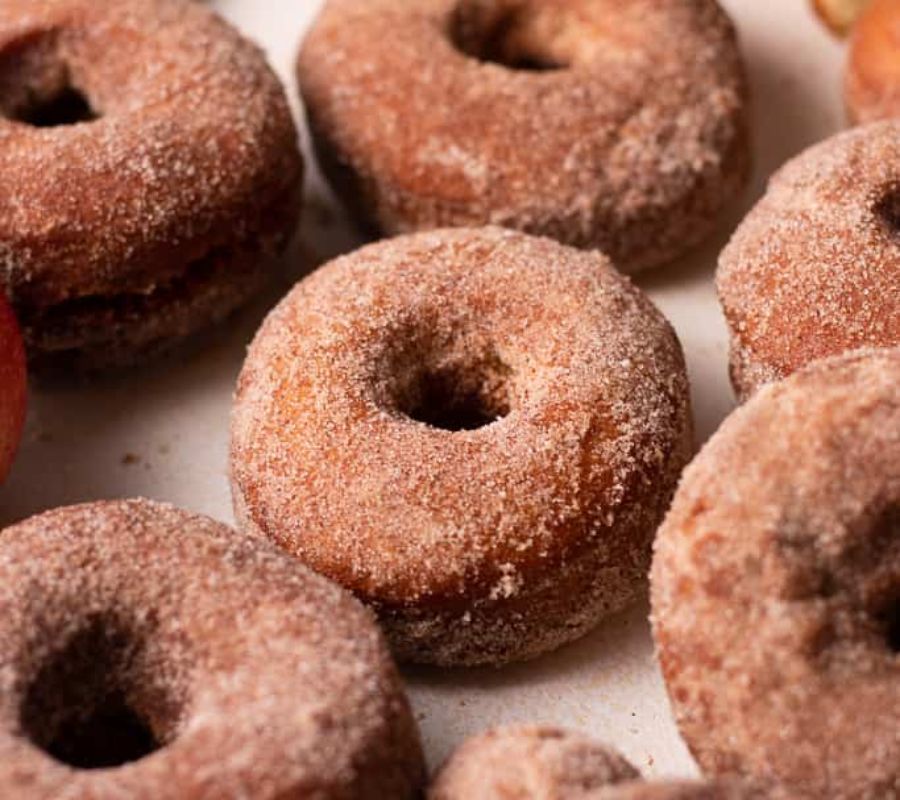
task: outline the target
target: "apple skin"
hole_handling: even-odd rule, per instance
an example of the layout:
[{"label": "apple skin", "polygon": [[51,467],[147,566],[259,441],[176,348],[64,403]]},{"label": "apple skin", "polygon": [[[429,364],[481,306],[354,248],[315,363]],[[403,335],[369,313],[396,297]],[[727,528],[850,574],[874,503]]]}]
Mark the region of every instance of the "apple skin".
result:
[{"label": "apple skin", "polygon": [[27,404],[27,371],[25,350],[19,326],[12,308],[4,297],[0,294],[0,484],[6,479],[20,442],[25,420]]},{"label": "apple skin", "polygon": [[813,0],[814,8],[823,22],[830,28],[832,32],[840,36],[845,36],[849,34],[859,16],[863,13],[870,0]]}]

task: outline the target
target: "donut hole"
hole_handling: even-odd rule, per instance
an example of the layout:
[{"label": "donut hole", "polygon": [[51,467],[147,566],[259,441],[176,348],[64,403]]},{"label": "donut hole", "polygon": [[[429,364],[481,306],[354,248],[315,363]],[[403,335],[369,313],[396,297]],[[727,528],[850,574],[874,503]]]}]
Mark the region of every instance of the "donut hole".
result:
[{"label": "donut hole", "polygon": [[896,654],[900,654],[900,593],[897,594],[887,606],[883,614],[884,627],[886,631],[886,639],[889,649]]},{"label": "donut hole", "polygon": [[537,19],[525,3],[494,0],[464,0],[455,8],[450,27],[450,39],[454,46],[465,55],[481,62],[496,64],[515,71],[541,72],[555,71],[567,68],[570,64],[553,51],[549,41],[542,37]]},{"label": "donut hole", "polygon": [[900,556],[900,505],[889,506],[879,517],[872,531],[871,539],[872,547],[870,561],[873,570],[870,577],[872,595],[867,607],[873,614],[877,630],[891,652],[895,654],[900,653],[900,574],[897,570],[896,565]]},{"label": "donut hole", "polygon": [[98,115],[94,110],[86,96],[78,89],[70,85],[65,85],[51,97],[37,99],[32,103],[19,110],[15,120],[38,128],[47,128],[65,126],[98,120]]},{"label": "donut hole", "polygon": [[87,770],[110,768],[137,761],[160,749],[171,737],[174,726],[166,722],[177,717],[177,705],[143,667],[144,648],[141,638],[114,620],[104,617],[95,617],[79,630],[41,664],[26,691],[20,712],[21,727],[32,743],[56,760],[77,769]]},{"label": "donut hole", "polygon": [[477,430],[493,423],[509,414],[511,409],[510,380],[511,369],[494,354],[471,360],[453,360],[439,365],[426,365],[414,370],[413,376],[396,398],[399,410],[409,418],[437,429],[453,432]]},{"label": "donut hole", "polygon": [[27,37],[8,46],[0,55],[0,112],[8,119],[37,128],[48,128],[73,125],[93,121],[100,117],[86,93],[74,81],[70,67],[58,53],[56,38],[52,33]]},{"label": "donut hole", "polygon": [[883,193],[876,203],[875,208],[875,213],[889,229],[896,233],[900,233],[900,183],[889,188]]}]

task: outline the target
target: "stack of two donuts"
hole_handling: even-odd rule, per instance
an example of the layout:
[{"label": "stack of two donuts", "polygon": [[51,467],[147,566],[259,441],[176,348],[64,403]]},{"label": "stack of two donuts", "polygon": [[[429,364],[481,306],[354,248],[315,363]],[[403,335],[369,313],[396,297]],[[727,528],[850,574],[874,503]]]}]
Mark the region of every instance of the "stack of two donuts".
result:
[{"label": "stack of two donuts", "polygon": [[21,323],[33,371],[92,371],[140,363],[222,320],[259,293],[297,225],[302,167],[295,127],[284,92],[261,52],[206,7],[183,0],[5,0],[0,7],[0,281]]}]

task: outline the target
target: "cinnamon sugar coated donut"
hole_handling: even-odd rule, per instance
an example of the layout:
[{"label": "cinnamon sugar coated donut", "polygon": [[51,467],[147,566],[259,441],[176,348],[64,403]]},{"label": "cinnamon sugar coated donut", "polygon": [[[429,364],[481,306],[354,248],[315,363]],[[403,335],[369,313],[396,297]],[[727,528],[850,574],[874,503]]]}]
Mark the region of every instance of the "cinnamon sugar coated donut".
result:
[{"label": "cinnamon sugar coated donut", "polygon": [[297,71],[319,160],[336,190],[358,217],[386,233],[491,223],[548,236],[576,246],[602,249],[620,269],[630,272],[661,265],[695,245],[713,229],[718,211],[747,181],[749,162],[746,84],[734,30],[715,0],[410,0],[327,0],[300,53]]},{"label": "cinnamon sugar coated donut", "polygon": [[767,194],[743,222],[722,254],[717,275],[718,292],[731,333],[733,384],[744,398],[768,381],[781,379],[811,361],[862,347],[900,345],[900,122],[884,122],[842,133],[806,151],[773,176]]},{"label": "cinnamon sugar coated donut", "polygon": [[791,800],[892,800],[900,796],[900,387],[900,349],[863,351],[822,362],[760,392],[727,421],[686,472],[670,512],[658,535],[652,577],[653,626],[661,665],[679,727],[705,774],[746,775],[781,783]]},{"label": "cinnamon sugar coated donut", "polygon": [[442,230],[384,241],[333,262],[299,284],[268,318],[253,343],[238,384],[232,419],[231,470],[236,513],[245,529],[267,536],[374,607],[399,658],[442,665],[496,663],[533,657],[580,636],[603,617],[629,604],[643,590],[651,539],[692,448],[688,388],[681,350],[670,326],[646,298],[603,257],[499,228]]},{"label": "cinnamon sugar coated donut", "polygon": [[626,782],[639,778],[637,770],[616,752],[577,733],[551,727],[520,726],[494,729],[465,741],[438,772],[428,792],[428,800],[502,800],[507,797],[522,800],[584,800],[595,797],[600,789],[615,783]]},{"label": "cinnamon sugar coated donut", "polygon": [[250,540],[211,520],[156,503],[141,500],[91,503],[45,513],[3,531],[0,543],[0,796],[22,800],[162,800],[318,798],[340,800],[414,797],[424,774],[416,729],[395,669],[371,617],[348,595],[263,542]]},{"label": "cinnamon sugar coated donut", "polygon": [[854,123],[863,123],[883,119],[900,117],[900,4],[895,0],[872,0],[854,27],[846,76],[845,97],[849,115]]},{"label": "cinnamon sugar coated donut", "polygon": [[710,784],[692,783],[643,783],[636,769],[616,752],[577,733],[549,727],[520,726],[495,729],[469,739],[458,748],[435,776],[427,796],[432,800],[768,800],[769,795],[758,789],[735,783]]},{"label": "cinnamon sugar coated donut", "polygon": [[5,0],[0,6],[0,265],[0,278],[20,317],[33,366],[95,369],[139,362],[231,313],[259,291],[296,225],[302,167],[294,127],[283,91],[259,50],[201,4],[175,0]]}]

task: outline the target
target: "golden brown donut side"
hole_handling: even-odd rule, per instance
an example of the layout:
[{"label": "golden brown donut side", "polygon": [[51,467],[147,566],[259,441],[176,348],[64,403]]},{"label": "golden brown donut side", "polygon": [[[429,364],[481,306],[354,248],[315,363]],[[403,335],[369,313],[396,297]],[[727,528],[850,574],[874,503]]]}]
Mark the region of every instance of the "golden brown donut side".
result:
[{"label": "golden brown donut side", "polygon": [[446,226],[499,224],[581,247],[602,249],[620,269],[630,272],[657,266],[683,253],[710,232],[723,205],[739,191],[749,174],[746,82],[733,28],[721,8],[710,0],[677,0],[671,3],[567,0],[551,3],[532,0],[487,3],[482,0],[328,0],[304,43],[298,61],[299,80],[316,148],[326,175],[357,217],[389,235]]},{"label": "golden brown donut side", "polygon": [[765,383],[784,377],[812,361],[862,347],[900,345],[900,173],[900,122],[882,122],[845,132],[807,150],[774,175],[763,198],[741,224],[720,257],[716,279],[719,298],[730,330],[732,380],[738,394],[745,399]]},{"label": "golden brown donut side", "polygon": [[769,385],[729,418],[685,473],[675,501],[657,537],[651,579],[652,621],[659,659],[679,727],[702,769],[709,775],[747,776],[782,784],[786,797],[868,800],[895,796],[900,790],[900,630],[897,604],[900,568],[900,349],[863,351],[820,362],[779,383]]},{"label": "golden brown donut side", "polygon": [[[0,794],[22,800],[80,799],[191,800],[249,797],[270,800],[317,797],[339,800],[415,797],[424,773],[417,732],[397,674],[372,618],[348,595],[263,542],[252,541],[211,520],[148,500],[89,503],[48,512],[4,530],[0,545]],[[148,730],[152,740],[139,751],[118,752],[131,729],[107,713],[119,704]]]},{"label": "golden brown donut side", "polygon": [[[604,616],[626,605],[643,590],[650,541],[692,447],[687,381],[679,345],[671,329],[647,299],[601,257],[498,228],[445,230],[384,241],[332,262],[298,285],[269,316],[254,341],[240,377],[232,414],[231,475],[236,514],[244,528],[270,537],[308,564],[347,587],[375,608],[399,658],[442,664],[496,663],[532,657],[581,635]],[[443,429],[434,416],[466,403],[501,419],[464,430]]]},{"label": "golden brown donut side", "polygon": [[878,120],[900,117],[900,6],[893,0],[872,0],[854,27],[845,79],[845,100],[851,121],[855,124],[862,124]]},{"label": "golden brown donut side", "polygon": [[88,375],[109,370],[140,366],[148,361],[169,354],[189,341],[194,345],[200,345],[213,326],[227,319],[258,295],[271,281],[273,271],[277,268],[276,251],[261,253],[257,242],[247,246],[215,251],[195,264],[188,265],[183,276],[155,287],[149,294],[135,293],[77,298],[26,315],[23,328],[29,342],[29,369],[42,377],[75,374]]},{"label": "golden brown donut side", "polygon": [[[294,230],[298,214],[302,168],[295,129],[283,91],[260,51],[205,7],[176,0],[99,4],[78,0],[14,1],[0,9],[0,169],[6,189],[0,197],[0,264],[5,285],[19,313],[33,354],[53,360],[103,361],[133,361],[228,314],[259,290]],[[81,92],[97,119],[42,128],[31,116],[69,91]]]}]

